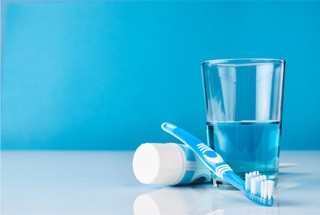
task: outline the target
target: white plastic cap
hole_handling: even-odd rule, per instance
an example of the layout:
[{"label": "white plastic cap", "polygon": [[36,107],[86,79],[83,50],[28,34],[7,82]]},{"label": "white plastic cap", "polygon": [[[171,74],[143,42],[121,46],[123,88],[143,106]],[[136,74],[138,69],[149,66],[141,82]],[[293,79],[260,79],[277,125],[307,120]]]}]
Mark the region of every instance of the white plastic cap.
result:
[{"label": "white plastic cap", "polygon": [[172,185],[176,184],[180,181],[182,177],[184,172],[185,156],[182,150],[179,145],[172,143],[163,144],[155,143],[144,143],[138,147],[134,155],[133,160],[133,170],[136,177],[141,183],[148,184],[163,184]]}]

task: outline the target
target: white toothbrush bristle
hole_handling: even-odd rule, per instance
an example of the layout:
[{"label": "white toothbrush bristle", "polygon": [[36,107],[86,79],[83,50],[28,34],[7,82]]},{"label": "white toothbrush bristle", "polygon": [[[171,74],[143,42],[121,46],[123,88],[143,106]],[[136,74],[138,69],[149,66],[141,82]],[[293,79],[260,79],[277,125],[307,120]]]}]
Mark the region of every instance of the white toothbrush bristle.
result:
[{"label": "white toothbrush bristle", "polygon": [[249,181],[248,177],[249,179],[249,174],[247,173],[245,173],[245,188],[247,191],[249,186],[249,182],[248,179]]},{"label": "white toothbrush bristle", "polygon": [[274,185],[274,181],[270,180],[268,180],[267,183],[267,193],[268,199],[271,199],[273,192]]},{"label": "white toothbrush bristle", "polygon": [[247,173],[245,175],[245,189],[249,192],[254,195],[260,196],[260,198],[270,200],[272,197],[274,185],[274,181],[272,180],[267,180],[267,177],[264,175],[262,175],[257,171],[253,172]]}]

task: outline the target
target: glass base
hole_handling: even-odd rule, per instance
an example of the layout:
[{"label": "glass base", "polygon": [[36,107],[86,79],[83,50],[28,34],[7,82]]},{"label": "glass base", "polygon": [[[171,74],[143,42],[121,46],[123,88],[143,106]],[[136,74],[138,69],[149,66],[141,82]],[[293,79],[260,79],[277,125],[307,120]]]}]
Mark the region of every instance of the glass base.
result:
[{"label": "glass base", "polygon": [[[223,190],[235,190],[238,188],[236,188],[232,185],[224,180],[215,176],[212,176],[212,178],[213,186]],[[274,185],[276,188],[278,179],[278,174],[271,174],[273,175],[264,174],[266,175],[268,180],[272,180],[275,181],[275,185]],[[240,176],[244,181],[244,176]]]},{"label": "glass base", "polygon": [[236,190],[236,188],[232,185],[230,183],[220,180],[213,179],[212,182],[213,182],[213,186],[223,190]]}]

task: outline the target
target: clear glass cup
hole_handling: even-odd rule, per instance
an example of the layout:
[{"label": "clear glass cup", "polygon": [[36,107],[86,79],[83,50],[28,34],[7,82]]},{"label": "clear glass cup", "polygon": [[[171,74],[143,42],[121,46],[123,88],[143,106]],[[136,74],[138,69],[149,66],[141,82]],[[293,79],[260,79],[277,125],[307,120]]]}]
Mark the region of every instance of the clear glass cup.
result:
[{"label": "clear glass cup", "polygon": [[[243,178],[245,173],[253,171],[258,171],[267,176],[267,178],[277,181],[279,164],[279,147],[281,132],[281,124],[285,61],[280,59],[269,59],[250,58],[246,59],[222,59],[203,61],[202,68],[203,81],[206,105],[207,133],[208,144],[223,157],[225,161],[229,164],[236,174]],[[215,178],[214,182],[217,186],[228,187],[228,184],[219,178]]]}]

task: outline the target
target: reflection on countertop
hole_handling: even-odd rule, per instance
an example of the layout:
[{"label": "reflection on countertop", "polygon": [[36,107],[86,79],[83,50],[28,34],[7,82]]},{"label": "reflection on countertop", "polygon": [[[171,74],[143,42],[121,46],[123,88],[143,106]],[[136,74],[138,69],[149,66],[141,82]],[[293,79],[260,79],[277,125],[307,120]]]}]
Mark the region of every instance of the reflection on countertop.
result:
[{"label": "reflection on countertop", "polygon": [[214,187],[210,184],[189,186],[173,187],[166,187],[155,191],[144,193],[136,197],[133,206],[133,211],[134,215],[167,214],[196,214],[219,215],[237,214],[254,215],[279,215],[279,206],[280,202],[278,192],[281,190],[290,189],[299,185],[285,178],[279,178],[279,182],[274,192],[275,202],[272,207],[265,207],[254,204],[245,198],[240,191],[234,190],[223,190]]}]

